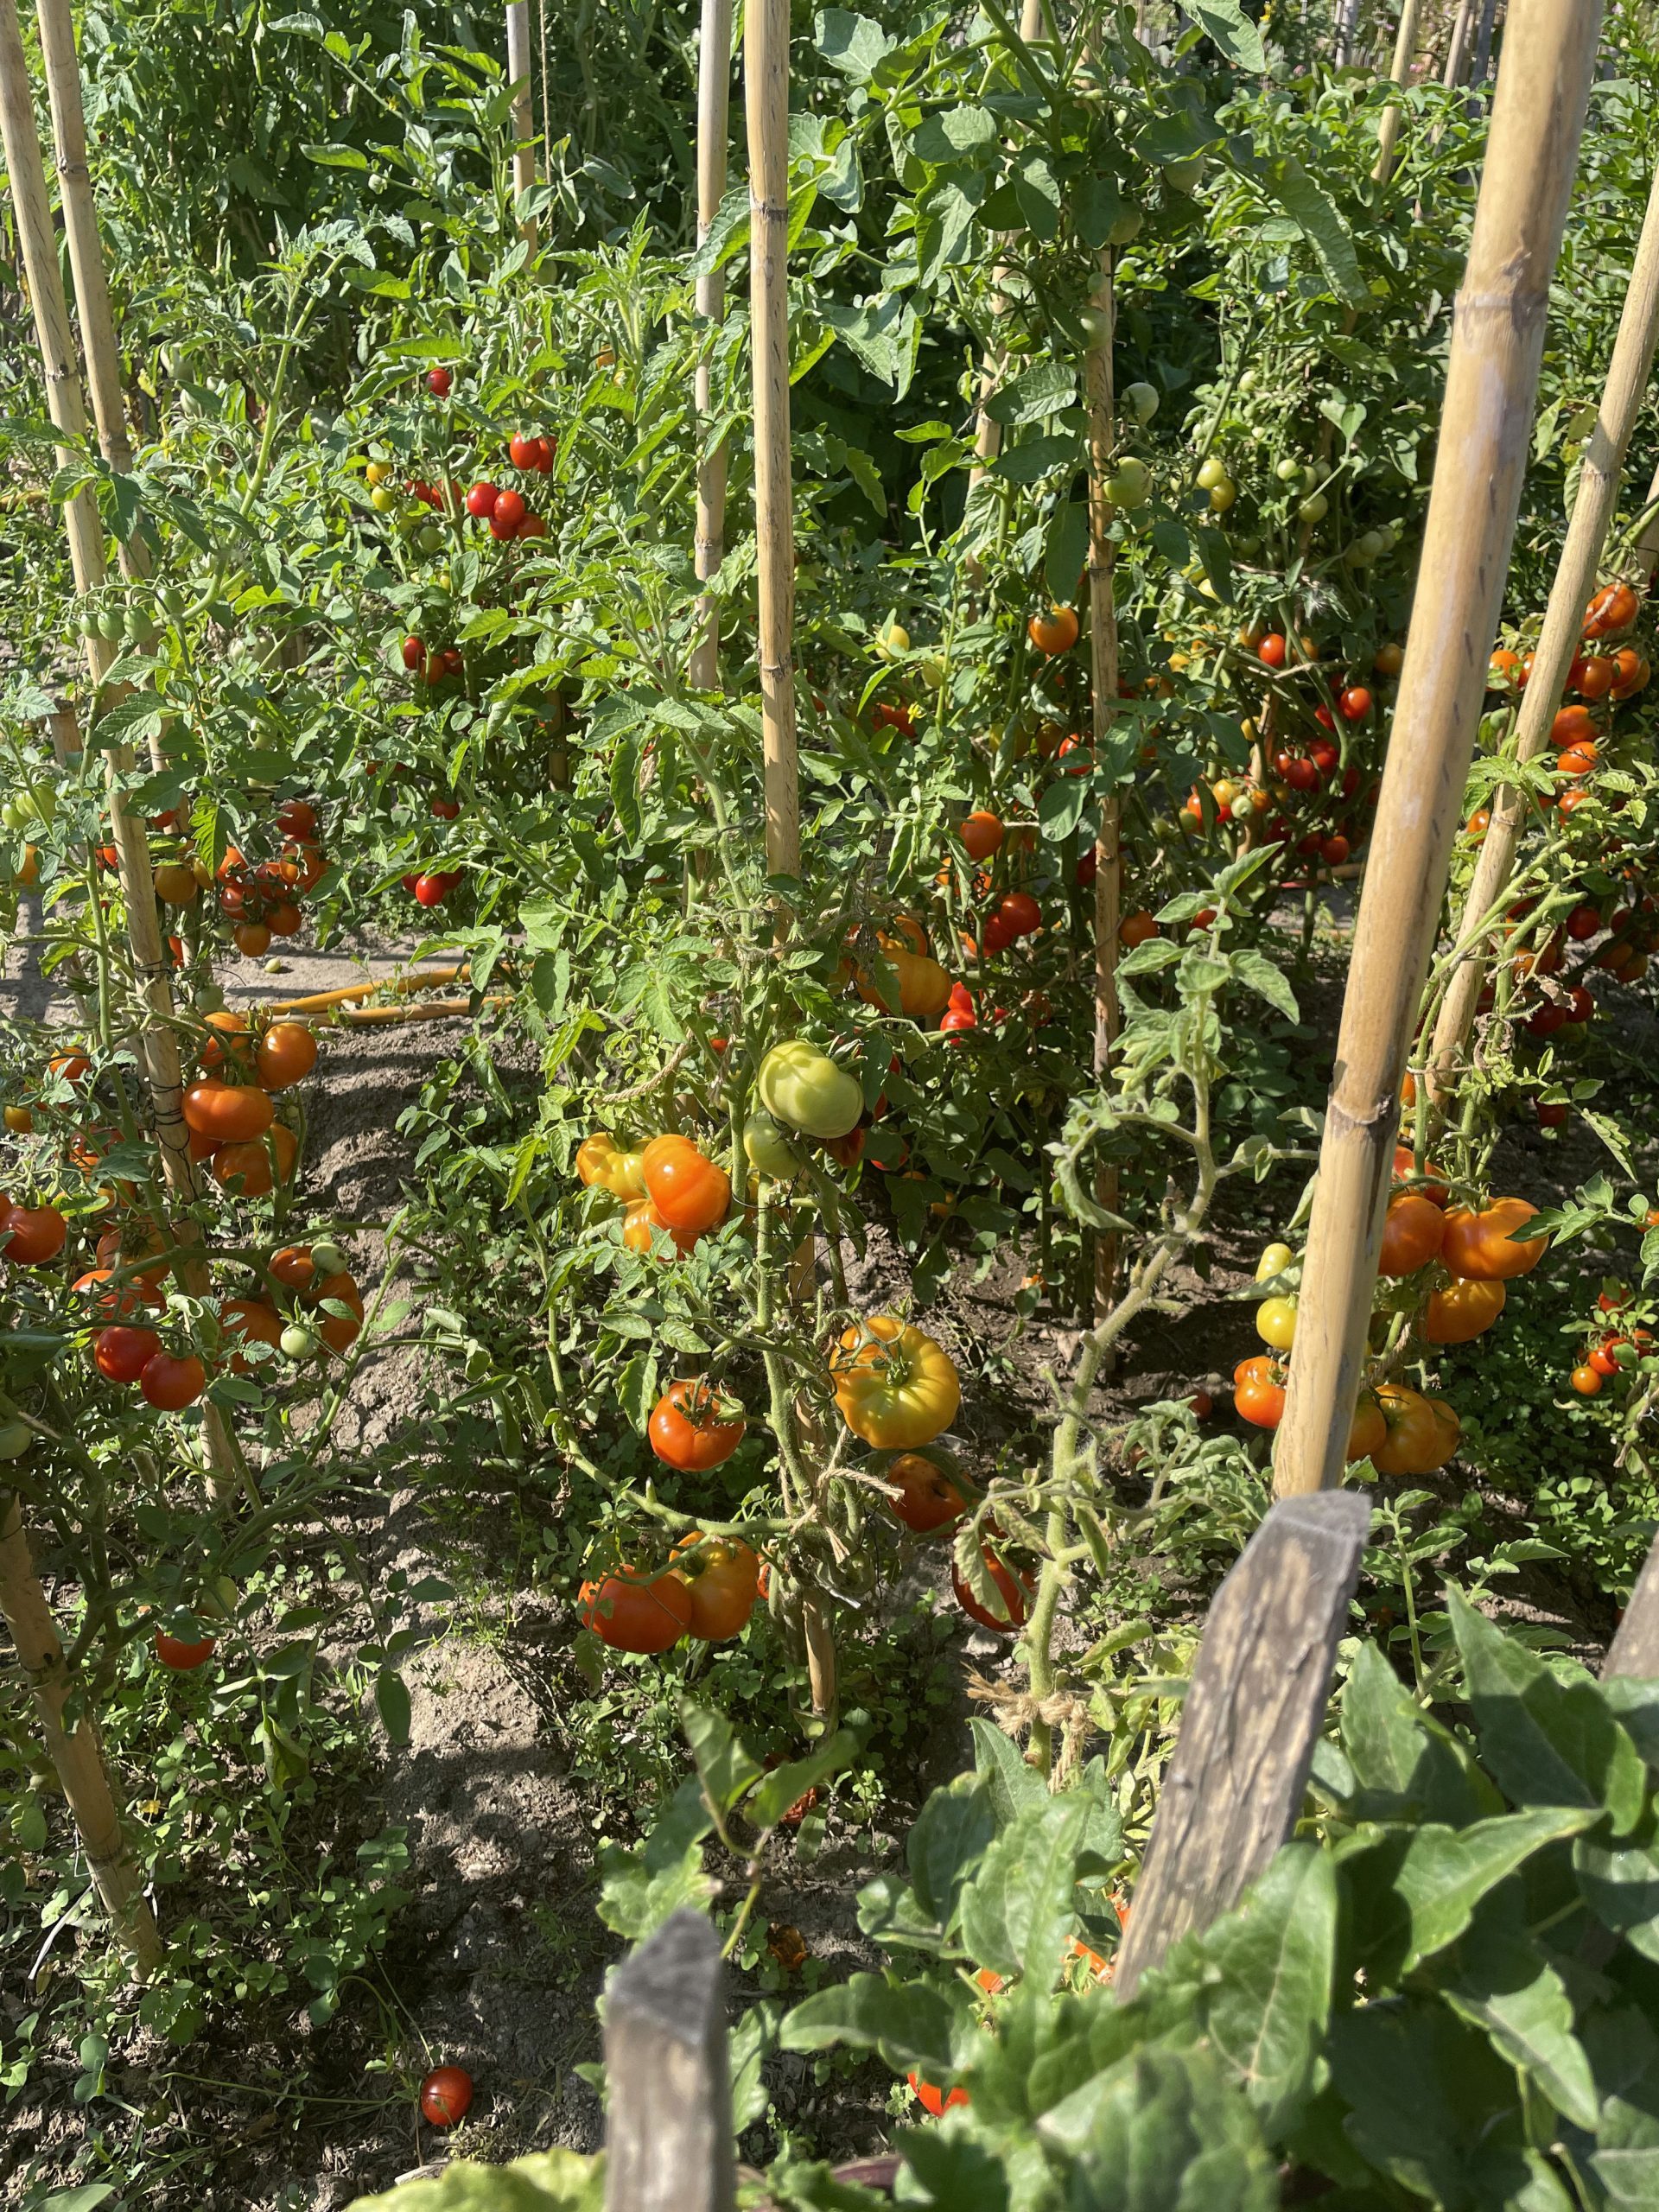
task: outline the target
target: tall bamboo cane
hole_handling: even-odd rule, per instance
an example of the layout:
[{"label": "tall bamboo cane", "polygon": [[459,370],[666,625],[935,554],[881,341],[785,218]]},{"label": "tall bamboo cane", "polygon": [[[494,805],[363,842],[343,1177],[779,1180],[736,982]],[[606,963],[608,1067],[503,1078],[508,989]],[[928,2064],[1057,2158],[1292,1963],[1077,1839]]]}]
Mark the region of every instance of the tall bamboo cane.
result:
[{"label": "tall bamboo cane", "polygon": [[[1403,0],[1396,37],[1390,79],[1393,85],[1403,90],[1408,83],[1415,54],[1422,0]],[[1395,149],[1403,118],[1403,105],[1398,100],[1391,100],[1384,111],[1379,129],[1379,149],[1372,174],[1374,181],[1385,183],[1392,174]]]},{"label": "tall bamboo cane", "polygon": [[[514,140],[513,170],[515,199],[533,188],[537,181],[536,136],[531,85],[531,59],[529,0],[506,0],[507,74],[515,88],[512,108]],[[527,214],[519,219],[519,234],[533,254],[537,246],[537,227],[535,217]]]},{"label": "tall bamboo cane", "polygon": [[[44,170],[15,0],[0,0],[0,130],[53,423],[62,435],[60,464],[67,465],[87,428],[81,385],[51,223]],[[121,746],[108,752],[108,801],[131,952],[145,1007],[138,1041],[167,1190],[185,1205],[198,1194],[182,1107],[182,1086],[167,955],[159,923],[144,823],[127,805],[123,781],[132,766],[130,751]],[[65,503],[65,522],[77,588],[84,594],[100,589],[107,576],[102,524],[92,494],[83,487]],[[207,1407],[203,1418],[216,1495],[226,1496],[246,1474],[234,1440],[217,1406]],[[88,342],[99,359],[97,379],[109,389],[114,345],[112,323],[98,321],[96,307],[86,321]],[[90,637],[86,649],[95,698],[116,657],[114,645]],[[81,237],[81,250],[93,275],[93,298],[108,302],[95,220]],[[58,72],[58,95],[65,118],[77,123],[80,114],[79,85]],[[199,1293],[207,1288],[207,1267],[188,1253],[182,1266],[188,1287]],[[186,1215],[176,1224],[176,1242],[188,1249],[200,1241],[196,1224]],[[125,448],[118,400],[114,420]]]},{"label": "tall bamboo cane", "polygon": [[[1521,762],[1533,759],[1547,747],[1571,664],[1581,645],[1584,611],[1592,588],[1615,507],[1629,439],[1646,391],[1659,329],[1659,179],[1656,174],[1640,235],[1598,418],[1586,448],[1572,514],[1517,720],[1516,753]],[[1460,957],[1435,1023],[1429,1060],[1430,1090],[1439,1102],[1452,1085],[1471,1027],[1488,962],[1482,955],[1495,906],[1509,880],[1530,803],[1527,793],[1505,785],[1491,798],[1488,826],[1455,937]]]},{"label": "tall bamboo cane", "polygon": [[1573,178],[1600,23],[1600,0],[1567,9],[1554,0],[1517,0],[1511,11],[1465,279],[1457,303],[1440,440],[1406,657],[1351,957],[1307,1246],[1286,1414],[1277,1438],[1276,1485],[1283,1495],[1338,1482],[1365,1350],[1405,1063],[1445,889],[1448,861],[1482,701],[1526,461],[1553,274]]},{"label": "tall bamboo cane", "polygon": [[1446,89],[1454,89],[1461,83],[1465,64],[1469,58],[1475,19],[1475,0],[1460,0],[1452,30],[1443,80]]},{"label": "tall bamboo cane", "polygon": [[1643,512],[1646,518],[1632,547],[1632,563],[1634,570],[1639,571],[1644,591],[1651,586],[1656,569],[1659,565],[1659,471],[1656,471],[1648,493]]},{"label": "tall bamboo cane", "polygon": [[[696,200],[696,240],[699,249],[707,242],[726,193],[734,0],[703,0],[699,61]],[[698,431],[695,568],[699,582],[708,584],[718,575],[723,556],[728,451],[724,438],[712,452],[704,450],[713,412],[711,350],[714,328],[723,320],[725,302],[724,271],[712,270],[697,277],[695,311],[705,327],[694,381],[694,412]],[[705,591],[698,597],[696,632],[690,671],[693,684],[713,690],[719,686],[719,608],[714,594]]]},{"label": "tall bamboo cane", "polygon": [[[1109,533],[1115,512],[1106,488],[1115,468],[1116,444],[1114,378],[1115,298],[1113,253],[1109,247],[1101,255],[1091,302],[1090,340],[1084,358],[1084,390],[1090,424],[1088,487],[1092,728],[1096,759],[1103,760],[1118,701],[1120,674],[1115,602],[1115,543]],[[1103,1084],[1121,1022],[1116,971],[1121,907],[1121,802],[1116,790],[1103,804],[1095,847],[1095,1017],[1093,1064],[1096,1080]],[[1096,1235],[1094,1249],[1095,1314],[1100,1319],[1110,1306],[1117,1262],[1117,1238],[1109,1231]],[[1119,1194],[1116,1169],[1107,1163],[1096,1178],[1096,1198],[1106,1210],[1115,1211]]]},{"label": "tall bamboo cane", "polygon": [[44,1743],[72,1814],[94,1884],[118,1939],[143,1979],[162,1962],[164,1948],[140,1873],[124,1840],[96,1726],[89,1715],[66,1732],[62,1715],[71,1687],[62,1647],[35,1568],[16,1498],[0,1496],[0,1609],[33,1694]]},{"label": "tall bamboo cane", "polygon": [[789,325],[786,277],[790,0],[750,0],[746,13],[744,71],[750,172],[751,298],[759,618],[759,665],[762,699],[766,865],[769,876],[795,879],[800,866],[798,785],[792,658],[794,569],[790,438]]}]

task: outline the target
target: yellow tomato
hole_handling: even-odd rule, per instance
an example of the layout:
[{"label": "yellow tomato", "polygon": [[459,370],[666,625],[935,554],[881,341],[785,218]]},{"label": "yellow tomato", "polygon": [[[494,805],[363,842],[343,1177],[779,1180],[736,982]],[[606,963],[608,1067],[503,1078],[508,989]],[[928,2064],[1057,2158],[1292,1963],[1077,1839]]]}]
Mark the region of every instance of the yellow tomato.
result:
[{"label": "yellow tomato", "polygon": [[1293,1344],[1296,1330],[1297,1302],[1294,1298],[1278,1296],[1267,1299],[1258,1306],[1255,1319],[1256,1332],[1268,1344],[1279,1351],[1288,1351]]},{"label": "yellow tomato", "polygon": [[1281,1274],[1293,1263],[1294,1255],[1291,1247],[1282,1242],[1275,1242],[1264,1248],[1257,1265],[1255,1280],[1259,1283]]},{"label": "yellow tomato", "polygon": [[911,1451],[932,1440],[949,1427],[960,1405],[960,1383],[955,1365],[937,1341],[894,1316],[880,1316],[847,1329],[831,1362],[837,1404],[850,1430],[875,1449]]},{"label": "yellow tomato", "polygon": [[620,1151],[611,1133],[600,1131],[582,1141],[576,1156],[577,1173],[584,1186],[598,1185],[613,1195],[628,1200],[645,1197],[643,1156],[639,1151]]}]

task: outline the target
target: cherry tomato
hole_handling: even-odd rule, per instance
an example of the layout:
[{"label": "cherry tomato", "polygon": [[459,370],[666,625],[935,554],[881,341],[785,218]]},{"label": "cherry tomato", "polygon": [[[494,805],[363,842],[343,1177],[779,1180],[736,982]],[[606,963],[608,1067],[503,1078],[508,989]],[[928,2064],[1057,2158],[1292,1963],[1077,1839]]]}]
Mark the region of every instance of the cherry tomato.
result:
[{"label": "cherry tomato", "polygon": [[1352,723],[1360,721],[1372,709],[1372,696],[1369,689],[1362,684],[1346,687],[1339,695],[1338,703],[1339,712],[1344,720]]},{"label": "cherry tomato", "polygon": [[995,854],[1004,840],[1004,823],[995,812],[982,810],[972,813],[959,824],[957,835],[971,859],[981,861]]},{"label": "cherry tomato", "polygon": [[469,2110],[475,2089],[471,2075],[464,2069],[453,2064],[431,2069],[422,2081],[419,2094],[419,2108],[423,2118],[432,2126],[447,2128],[458,2123]]},{"label": "cherry tomato", "polygon": [[493,514],[500,494],[499,487],[486,480],[474,485],[467,493],[465,504],[467,513],[476,519],[487,521]]},{"label": "cherry tomato", "polygon": [[427,372],[425,382],[429,392],[435,397],[443,398],[449,395],[452,386],[451,372],[447,367],[436,366]]},{"label": "cherry tomato", "polygon": [[149,1327],[118,1325],[102,1330],[92,1341],[92,1355],[98,1371],[112,1382],[129,1384],[137,1381],[149,1360],[162,1350],[161,1338]]},{"label": "cherry tomato", "polygon": [[1056,605],[1047,615],[1032,615],[1027,627],[1031,642],[1039,653],[1051,657],[1068,652],[1076,645],[1080,632],[1077,614],[1071,607]]},{"label": "cherry tomato", "polygon": [[1573,1389],[1581,1395],[1590,1396],[1598,1394],[1603,1387],[1603,1376],[1593,1364],[1586,1363],[1575,1367],[1570,1377]]},{"label": "cherry tomato", "polygon": [[998,903],[994,918],[999,918],[1014,939],[1031,934],[1041,926],[1042,915],[1037,902],[1028,893],[1014,891],[1005,894]]},{"label": "cherry tomato", "polygon": [[45,1264],[62,1252],[67,1238],[67,1222],[56,1207],[26,1208],[10,1205],[0,1215],[0,1234],[5,1258],[15,1265],[37,1266]]},{"label": "cherry tomato", "polygon": [[179,1357],[162,1350],[154,1352],[142,1370],[138,1379],[141,1392],[148,1402],[161,1410],[181,1410],[200,1400],[207,1382],[203,1362],[193,1354]]},{"label": "cherry tomato", "polygon": [[212,1655],[215,1648],[214,1639],[208,1637],[189,1643],[161,1631],[157,1631],[155,1639],[157,1656],[162,1664],[175,1671],[190,1671],[202,1665]]},{"label": "cherry tomato", "polygon": [[1276,670],[1285,666],[1287,652],[1287,641],[1282,633],[1270,632],[1262,638],[1256,650],[1258,658],[1264,665]]}]

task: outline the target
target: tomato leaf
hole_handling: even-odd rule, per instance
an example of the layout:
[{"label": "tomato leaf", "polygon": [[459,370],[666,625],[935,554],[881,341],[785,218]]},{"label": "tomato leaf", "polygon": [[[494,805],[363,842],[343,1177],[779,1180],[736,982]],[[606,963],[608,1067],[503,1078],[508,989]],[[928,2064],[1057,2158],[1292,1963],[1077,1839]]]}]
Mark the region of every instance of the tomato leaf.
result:
[{"label": "tomato leaf", "polygon": [[1280,2201],[1277,2166],[1249,2103],[1237,2095],[1214,2056],[1201,2047],[1189,2050],[1147,2049],[1132,2051],[1039,2117],[1037,2132],[1048,2144],[1071,2153],[1077,2161],[1071,2201],[1095,2212],[1181,2212],[1201,2206],[1208,2212],[1273,2212]]},{"label": "tomato leaf", "polygon": [[957,2010],[941,1992],[921,1981],[897,1981],[870,1974],[856,1974],[841,1986],[819,1992],[796,2007],[784,2021],[780,2040],[784,2049],[810,2051],[840,2043],[878,2050],[891,2066],[948,2074],[953,2067],[952,2026]]}]

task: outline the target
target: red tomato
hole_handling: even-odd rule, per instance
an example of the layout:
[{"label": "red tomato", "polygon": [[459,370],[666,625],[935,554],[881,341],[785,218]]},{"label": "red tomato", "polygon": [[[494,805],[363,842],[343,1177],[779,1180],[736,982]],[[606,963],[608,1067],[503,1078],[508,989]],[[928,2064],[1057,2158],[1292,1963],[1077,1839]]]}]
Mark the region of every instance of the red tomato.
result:
[{"label": "red tomato", "polygon": [[980,946],[984,956],[989,957],[1007,950],[1015,940],[1018,933],[1004,918],[999,911],[995,911],[986,919],[980,934]]},{"label": "red tomato", "polygon": [[538,451],[541,441],[518,431],[513,435],[509,446],[509,454],[513,466],[524,471],[534,470],[538,465]]},{"label": "red tomato", "polygon": [[1235,1370],[1234,1405],[1240,1416],[1252,1424],[1271,1429],[1277,1428],[1285,1410],[1286,1393],[1278,1366],[1268,1355],[1258,1355],[1239,1363]]},{"label": "red tomato", "polygon": [[1028,893],[1015,891],[1005,894],[998,903],[995,914],[1015,938],[1029,935],[1041,926],[1041,912],[1035,899]]},{"label": "red tomato", "polygon": [[968,2105],[970,2100],[966,2090],[959,2087],[951,2088],[948,2093],[925,2080],[913,2068],[907,2075],[908,2082],[926,2112],[936,2117],[952,2107]]},{"label": "red tomato", "polygon": [[546,533],[546,524],[541,517],[533,513],[526,513],[512,534],[519,540],[544,537]]},{"label": "red tomato", "polygon": [[1338,710],[1344,720],[1353,723],[1361,720],[1371,710],[1372,696],[1369,689],[1363,685],[1354,685],[1343,690],[1338,697]]},{"label": "red tomato", "polygon": [[434,908],[442,904],[452,886],[452,879],[444,873],[425,873],[415,879],[412,887],[414,898],[424,907]]},{"label": "red tomato", "polygon": [[453,2064],[433,2069],[423,2080],[419,2094],[420,2113],[432,2126],[447,2128],[458,2123],[469,2110],[475,2091],[471,2075],[464,2069]]},{"label": "red tomato", "polygon": [[61,1253],[67,1238],[67,1223],[56,1207],[25,1208],[11,1205],[0,1214],[0,1239],[3,1239],[4,1256],[14,1264],[29,1266],[43,1265]]},{"label": "red tomato", "polygon": [[177,1357],[162,1350],[155,1352],[143,1367],[139,1376],[140,1389],[148,1402],[161,1410],[181,1410],[197,1402],[206,1389],[207,1376],[202,1361],[194,1355]]},{"label": "red tomato", "polygon": [[1030,1578],[1022,1573],[1017,1581],[1014,1574],[988,1545],[982,1546],[982,1557],[1003,1606],[1003,1617],[999,1618],[983,1606],[953,1564],[952,1573],[953,1591],[961,1607],[975,1622],[997,1634],[1009,1635],[1024,1623],[1033,1586]]},{"label": "red tomato", "polygon": [[175,1671],[189,1671],[202,1665],[211,1656],[215,1648],[213,1638],[208,1637],[192,1643],[184,1641],[158,1630],[156,1637],[156,1647],[158,1658],[163,1665]]},{"label": "red tomato", "polygon": [[428,372],[425,380],[429,394],[440,398],[448,397],[452,387],[451,372],[446,367],[436,366]]},{"label": "red tomato", "polygon": [[690,1628],[693,1611],[690,1589],[677,1570],[644,1577],[621,1567],[596,1581],[583,1582],[579,1595],[579,1612],[584,1625],[611,1647],[635,1653],[657,1653],[672,1647]]},{"label": "red tomato", "polygon": [[735,1452],[747,1429],[743,1416],[722,1417],[719,1396],[699,1377],[676,1381],[658,1401],[648,1421],[648,1441],[656,1457],[681,1471],[707,1471],[723,1464]]},{"label": "red tomato", "polygon": [[499,524],[502,534],[510,535],[516,531],[528,512],[527,504],[521,494],[515,490],[508,489],[498,493],[490,511],[490,518],[493,527]]},{"label": "red tomato", "polygon": [[99,1373],[111,1382],[126,1384],[137,1381],[149,1360],[162,1351],[161,1338],[152,1329],[140,1326],[118,1325],[102,1330],[92,1343],[92,1357]]},{"label": "red tomato", "polygon": [[410,634],[404,638],[401,650],[403,663],[407,671],[416,672],[424,666],[426,650],[423,641],[417,636]]},{"label": "red tomato", "polygon": [[467,513],[475,519],[488,520],[493,514],[498,499],[500,496],[499,487],[486,480],[482,480],[471,486],[466,495],[465,504]]},{"label": "red tomato", "polygon": [[1320,848],[1320,854],[1326,865],[1334,868],[1342,865],[1347,861],[1351,849],[1349,838],[1340,834],[1333,834],[1323,839]]},{"label": "red tomato", "polygon": [[951,1528],[965,1511],[965,1503],[955,1483],[932,1461],[918,1452],[900,1454],[886,1468],[882,1479],[899,1491],[899,1497],[888,1502],[893,1516],[904,1527],[918,1534],[929,1534]]},{"label": "red tomato", "polygon": [[657,1138],[642,1153],[642,1171],[649,1198],[669,1229],[696,1236],[717,1225],[726,1216],[732,1192],[727,1173],[683,1135],[671,1135]]},{"label": "red tomato", "polygon": [[1283,633],[1269,632],[1262,638],[1257,648],[1258,658],[1264,665],[1275,670],[1284,667],[1287,652],[1287,642]]}]

